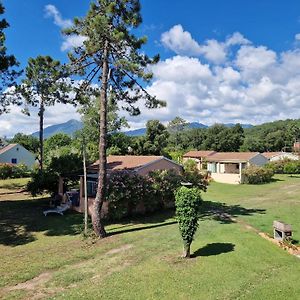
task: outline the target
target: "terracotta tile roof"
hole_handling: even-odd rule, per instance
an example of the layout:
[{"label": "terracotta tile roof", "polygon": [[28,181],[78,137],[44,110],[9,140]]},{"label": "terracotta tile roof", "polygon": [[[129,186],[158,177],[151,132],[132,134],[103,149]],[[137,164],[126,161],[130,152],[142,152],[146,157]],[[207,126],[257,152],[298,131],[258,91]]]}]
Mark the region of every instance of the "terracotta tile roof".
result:
[{"label": "terracotta tile roof", "polygon": [[188,157],[193,158],[199,158],[203,157],[206,158],[206,157],[211,155],[217,152],[214,151],[190,151],[186,153],[182,156],[186,158]]},{"label": "terracotta tile roof", "polygon": [[262,153],[262,155],[269,159],[275,156],[280,155],[285,153],[283,152],[266,152]]},{"label": "terracotta tile roof", "polygon": [[[133,170],[153,162],[165,158],[162,156],[132,156],[134,155],[118,156],[112,155],[107,157],[107,164],[108,170],[112,171],[115,170]],[[97,169],[99,164],[99,160],[98,160],[90,166],[90,169]]]},{"label": "terracotta tile roof", "polygon": [[17,145],[18,144],[9,144],[4,147],[0,149],[0,155],[11,149]]},{"label": "terracotta tile roof", "polygon": [[258,152],[217,152],[207,157],[207,161],[212,162],[228,161],[229,162],[246,162],[257,155],[261,153]]}]

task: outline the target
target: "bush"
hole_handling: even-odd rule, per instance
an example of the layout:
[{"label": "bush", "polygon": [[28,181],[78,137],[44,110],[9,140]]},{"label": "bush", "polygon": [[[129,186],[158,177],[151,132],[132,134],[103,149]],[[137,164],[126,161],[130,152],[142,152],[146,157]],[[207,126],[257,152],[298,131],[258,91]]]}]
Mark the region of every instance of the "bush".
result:
[{"label": "bush", "polygon": [[111,175],[108,181],[108,188],[107,192],[108,196],[108,202],[109,208],[108,215],[108,219],[119,220],[122,218],[130,215],[137,212],[137,206],[143,207],[140,210],[150,211],[156,209],[158,205],[158,201],[154,196],[154,192],[151,186],[150,181],[146,178],[139,175],[128,172],[118,172]]},{"label": "bush", "polygon": [[300,162],[298,161],[289,161],[291,162],[287,162],[284,166],[284,170],[283,168],[284,174],[300,174]]},{"label": "bush", "polygon": [[274,173],[277,174],[300,174],[300,161],[298,160],[282,159],[284,160],[281,160],[270,162],[266,165],[266,168],[273,170]]},{"label": "bush", "polygon": [[184,257],[190,257],[190,246],[193,240],[194,235],[198,227],[198,221],[200,213],[201,201],[202,203],[201,192],[199,188],[192,188],[182,187],[177,190],[175,197],[176,210],[176,214],[177,220],[179,224],[179,229],[183,240],[184,246]]},{"label": "bush", "polygon": [[58,187],[58,178],[59,178],[58,174],[48,170],[44,170],[42,174],[37,170],[32,173],[31,180],[27,185],[27,190],[34,196],[40,195],[46,192],[50,193],[52,197],[53,196],[57,193]]},{"label": "bush", "polygon": [[193,184],[193,186],[195,186],[199,188],[204,191],[206,191],[208,183],[208,182],[205,178],[205,176],[201,173],[197,167],[197,163],[194,160],[190,159],[184,163],[184,171],[182,181],[189,182]]},{"label": "bush", "polygon": [[151,183],[153,189],[155,193],[155,196],[158,200],[162,207],[174,207],[175,203],[175,197],[174,193],[177,189],[177,188],[181,186],[181,181],[182,183],[183,179],[182,175],[178,174],[173,170],[166,170],[162,171],[154,171],[149,174],[149,179]]},{"label": "bush", "polygon": [[271,181],[273,176],[274,176],[274,172],[270,169],[263,167],[254,166],[250,166],[242,171],[242,175],[244,176],[244,180],[243,183],[252,184],[258,184],[267,183]]},{"label": "bush", "polygon": [[5,163],[6,164],[0,164],[0,179],[17,178],[27,177],[29,174],[29,172],[25,164],[19,164],[17,165]]}]

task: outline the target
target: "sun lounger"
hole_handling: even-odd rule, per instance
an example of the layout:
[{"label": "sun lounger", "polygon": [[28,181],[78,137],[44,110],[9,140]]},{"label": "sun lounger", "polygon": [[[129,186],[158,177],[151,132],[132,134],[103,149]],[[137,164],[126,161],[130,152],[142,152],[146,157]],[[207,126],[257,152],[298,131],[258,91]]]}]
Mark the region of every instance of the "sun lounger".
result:
[{"label": "sun lounger", "polygon": [[47,210],[46,210],[42,213],[46,216],[51,213],[55,213],[58,214],[63,215],[65,211],[69,210],[71,207],[71,202],[69,201],[65,203],[60,205],[55,208]]}]

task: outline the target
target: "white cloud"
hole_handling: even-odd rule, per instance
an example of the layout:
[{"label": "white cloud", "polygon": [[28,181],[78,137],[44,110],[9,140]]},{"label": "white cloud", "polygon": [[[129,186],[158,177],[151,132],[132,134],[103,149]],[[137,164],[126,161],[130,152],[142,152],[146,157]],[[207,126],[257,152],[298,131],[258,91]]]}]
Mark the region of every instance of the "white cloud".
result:
[{"label": "white cloud", "polygon": [[173,51],[177,54],[183,55],[187,54],[188,55],[196,55],[200,54],[201,48],[199,44],[192,38],[191,34],[183,29],[182,25],[178,24],[173,27],[168,31],[162,34],[161,39],[162,42],[165,47]]},{"label": "white cloud", "polygon": [[179,55],[198,56],[204,56],[207,60],[216,64],[223,63],[226,61],[227,55],[230,47],[236,45],[245,45],[251,43],[241,33],[237,32],[227,37],[226,42],[220,42],[214,39],[210,39],[206,40],[203,44],[198,43],[192,36],[189,32],[183,29],[182,25],[179,24],[174,26],[168,31],[164,32],[161,37],[161,41],[164,46]]},{"label": "white cloud", "polygon": [[[257,124],[278,119],[299,118],[300,112],[300,49],[291,44],[291,49],[280,53],[261,45],[255,45],[238,33],[234,33],[223,42],[214,40],[216,48],[221,47],[226,53],[226,62],[221,54],[208,61],[207,57],[201,53],[197,56],[176,55],[161,62],[153,67],[154,77],[153,83],[148,87],[148,91],[162,99],[167,101],[167,108],[151,110],[142,109],[142,115],[136,118],[130,118],[130,124],[137,128],[150,119],[158,119],[166,123],[176,116],[180,116],[189,121],[197,121],[207,124],[212,124],[216,122],[237,122]],[[199,44],[202,52],[204,45],[213,45],[206,41],[203,45]]]},{"label": "white cloud", "polygon": [[86,42],[87,38],[87,37],[75,35],[72,35],[64,37],[64,40],[61,46],[61,50],[64,51],[70,50],[74,48],[82,46],[85,40]]},{"label": "white cloud", "polygon": [[46,17],[52,17],[54,21],[55,24],[60,27],[63,28],[71,27],[73,24],[71,20],[69,19],[63,19],[61,14],[55,6],[51,4],[49,4],[45,6],[45,9]]},{"label": "white cloud", "polygon": [[[73,23],[70,19],[63,19],[61,14],[57,8],[53,5],[49,4],[45,6],[45,9],[46,17],[52,17],[54,21],[54,24],[61,28],[62,29],[70,27],[74,24]],[[63,40],[61,47],[62,52],[63,51],[67,51],[72,49],[78,47],[82,46],[85,40],[87,40],[87,37],[77,35],[73,35],[65,36],[66,35],[62,36]]]},{"label": "white cloud", "polygon": [[[30,134],[34,132],[39,131],[39,121],[38,112],[36,108],[30,108],[31,115],[29,116],[24,115],[21,111],[21,107],[12,106],[10,109],[10,113],[1,115],[0,118],[0,136],[4,136],[11,137],[17,133],[20,132],[27,134]],[[69,104],[57,104],[54,106],[46,107],[45,114],[45,127],[65,122],[71,119],[75,119],[79,120],[80,116],[76,108]]]},{"label": "white cloud", "polygon": [[268,50],[266,47],[262,46],[257,47],[251,46],[242,46],[239,50],[237,54],[236,64],[239,68],[244,69],[254,69],[256,70],[265,68],[275,63],[277,57],[275,52],[271,50]]}]

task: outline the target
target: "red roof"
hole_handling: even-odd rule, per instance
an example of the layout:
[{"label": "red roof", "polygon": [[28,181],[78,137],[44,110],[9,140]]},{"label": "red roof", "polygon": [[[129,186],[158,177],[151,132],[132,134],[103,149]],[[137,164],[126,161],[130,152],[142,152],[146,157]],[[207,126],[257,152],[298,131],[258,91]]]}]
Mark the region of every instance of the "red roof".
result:
[{"label": "red roof", "polygon": [[[120,156],[111,155],[107,157],[107,168],[112,171],[115,170],[133,170],[146,165],[162,159],[165,157],[161,156],[134,156],[132,155]],[[92,169],[97,169],[99,164],[99,160],[98,160],[89,167]]]},{"label": "red roof", "polygon": [[201,157],[205,158],[217,152],[213,151],[209,150],[211,151],[190,151],[184,154],[183,157],[187,158],[191,157],[189,158],[203,158]]},{"label": "red roof", "polygon": [[258,152],[217,152],[207,157],[207,161],[212,162],[228,161],[229,162],[246,162],[257,155],[261,153]]}]

